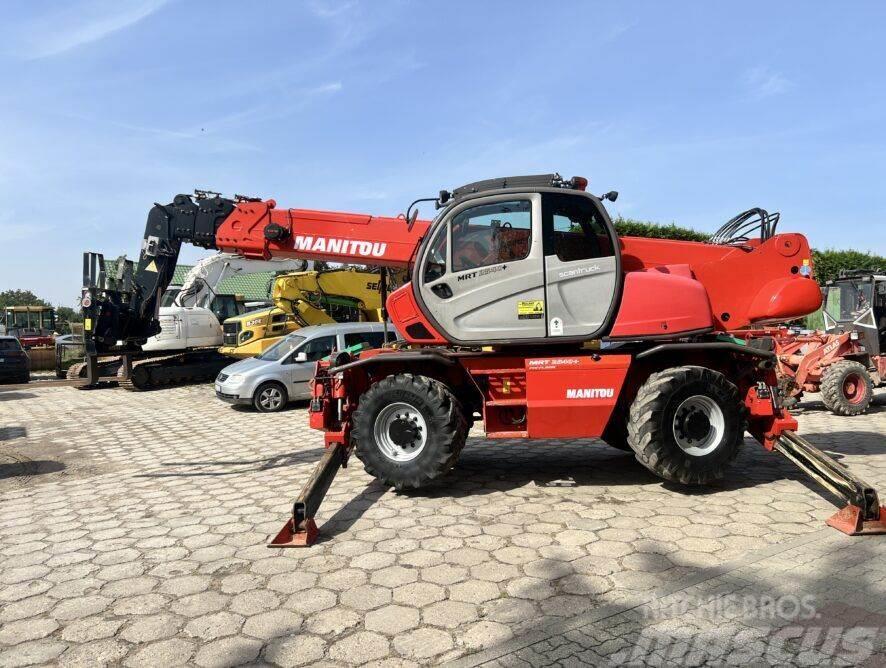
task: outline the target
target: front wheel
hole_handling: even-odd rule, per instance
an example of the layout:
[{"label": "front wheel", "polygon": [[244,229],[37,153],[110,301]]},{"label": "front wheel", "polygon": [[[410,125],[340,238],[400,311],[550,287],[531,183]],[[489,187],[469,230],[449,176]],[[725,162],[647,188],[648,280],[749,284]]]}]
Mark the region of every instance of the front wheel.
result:
[{"label": "front wheel", "polygon": [[266,382],[259,386],[256,390],[253,397],[253,406],[260,412],[277,412],[283,409],[287,403],[287,393],[285,388],[280,383],[272,382]]},{"label": "front wheel", "polygon": [[663,479],[688,485],[703,485],[723,477],[726,468],[737,455],[745,429],[745,409],[736,387],[721,373],[699,366],[683,366],[652,374],[641,387],[631,406],[628,424],[628,443],[641,464]]},{"label": "front wheel", "polygon": [[859,362],[848,360],[842,360],[828,367],[823,374],[820,386],[822,401],[829,410],[836,415],[849,416],[859,415],[867,411],[872,400],[873,392],[873,383],[866,367]]},{"label": "front wheel", "polygon": [[425,376],[409,374],[397,374],[385,378],[373,384],[362,397],[353,418],[353,437],[356,455],[363,462],[366,472],[399,490],[420,488],[451,469],[466,441],[468,427],[462,406],[446,385]]}]

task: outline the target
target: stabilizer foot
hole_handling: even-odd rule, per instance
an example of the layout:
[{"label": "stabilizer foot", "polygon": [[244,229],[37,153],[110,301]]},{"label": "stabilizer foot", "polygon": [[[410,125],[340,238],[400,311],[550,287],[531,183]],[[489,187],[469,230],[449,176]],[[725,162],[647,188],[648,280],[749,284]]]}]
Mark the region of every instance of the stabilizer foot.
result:
[{"label": "stabilizer foot", "polygon": [[857,506],[849,504],[826,520],[826,524],[850,536],[886,534],[886,507],[879,507],[879,516],[874,519],[865,519],[862,510]]},{"label": "stabilizer foot", "polygon": [[317,526],[312,517],[304,521],[301,525],[293,528],[294,520],[289,520],[273,540],[268,543],[268,547],[277,548],[311,547],[316,541],[319,531]]},{"label": "stabilizer foot", "polygon": [[314,519],[321,503],[338,471],[346,464],[347,450],[341,443],[334,443],[327,449],[293,505],[292,516],[273,540],[266,545],[270,548],[293,547],[309,547],[316,542],[319,531]]}]

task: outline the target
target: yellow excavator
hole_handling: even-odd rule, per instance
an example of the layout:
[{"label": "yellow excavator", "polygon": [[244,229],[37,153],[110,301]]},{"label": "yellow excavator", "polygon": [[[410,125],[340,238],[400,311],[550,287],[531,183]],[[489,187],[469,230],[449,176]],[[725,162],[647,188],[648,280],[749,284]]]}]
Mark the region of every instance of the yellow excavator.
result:
[{"label": "yellow excavator", "polygon": [[[275,278],[271,294],[275,305],[271,308],[255,311],[226,319],[223,324],[223,345],[218,352],[230,357],[245,358],[258,355],[289,333],[306,326],[340,322],[354,322],[359,321],[382,322],[382,307],[380,285],[380,273],[376,270],[353,267],[338,267],[282,274]],[[396,289],[406,277],[389,271],[387,288]]]}]

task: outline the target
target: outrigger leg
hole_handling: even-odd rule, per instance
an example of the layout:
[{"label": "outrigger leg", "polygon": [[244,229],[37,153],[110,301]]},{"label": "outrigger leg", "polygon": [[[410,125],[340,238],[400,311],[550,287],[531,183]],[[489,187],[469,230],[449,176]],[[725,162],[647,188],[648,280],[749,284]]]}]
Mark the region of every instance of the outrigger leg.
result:
[{"label": "outrigger leg", "polygon": [[342,443],[334,443],[326,451],[294,503],[292,516],[272,541],[267,546],[271,548],[290,547],[309,547],[315,543],[319,532],[314,517],[339,469],[346,466],[348,450]]},{"label": "outrigger leg", "polygon": [[792,431],[784,431],[775,439],[774,448],[827,489],[847,502],[846,506],[825,521],[828,525],[848,535],[886,534],[886,507],[880,505],[877,492],[873,487],[851,473],[846,467],[818,449]]}]

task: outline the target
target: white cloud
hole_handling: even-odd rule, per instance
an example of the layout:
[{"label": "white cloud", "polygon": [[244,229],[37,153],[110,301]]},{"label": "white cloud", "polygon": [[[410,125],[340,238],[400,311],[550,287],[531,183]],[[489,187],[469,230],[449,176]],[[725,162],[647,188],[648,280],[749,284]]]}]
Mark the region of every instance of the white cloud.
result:
[{"label": "white cloud", "polygon": [[781,94],[785,92],[794,84],[780,73],[772,70],[765,66],[760,66],[749,69],[745,72],[743,78],[744,84],[752,95],[757,98],[763,98]]},{"label": "white cloud", "polygon": [[49,14],[45,14],[18,30],[21,49],[16,50],[21,57],[30,60],[52,57],[79,47],[99,41],[114,33],[127,28],[150,16],[167,4],[169,0],[138,0],[127,2],[100,0],[93,0],[89,2],[71,3],[61,10]]},{"label": "white cloud", "polygon": [[348,2],[332,2],[320,0],[313,0],[308,3],[308,8],[311,13],[320,18],[326,19],[335,17],[351,10],[358,4],[354,1]]}]

